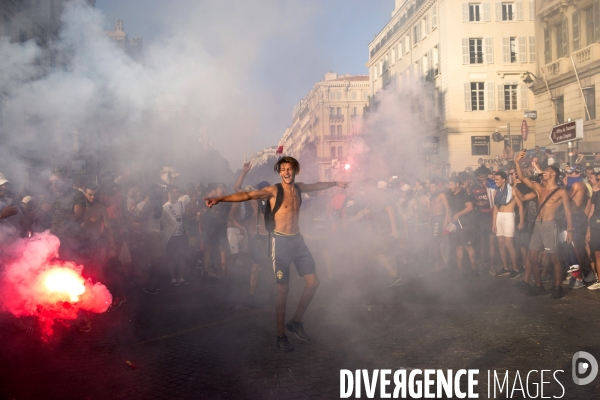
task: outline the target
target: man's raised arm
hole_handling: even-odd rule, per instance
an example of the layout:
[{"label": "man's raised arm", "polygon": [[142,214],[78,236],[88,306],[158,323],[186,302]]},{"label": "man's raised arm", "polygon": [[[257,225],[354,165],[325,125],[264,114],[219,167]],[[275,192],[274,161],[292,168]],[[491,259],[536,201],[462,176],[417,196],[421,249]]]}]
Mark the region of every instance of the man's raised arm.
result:
[{"label": "man's raised arm", "polygon": [[525,185],[534,190],[537,192],[537,186],[536,188],[537,183],[532,182],[528,177],[524,177],[522,171],[520,163],[521,160],[525,158],[526,152],[527,151],[523,150],[519,152],[515,158],[515,169],[518,177]]},{"label": "man's raised arm", "polygon": [[251,163],[250,161],[246,161],[243,165],[242,169],[238,178],[235,184],[234,189],[236,192],[241,192],[244,179],[248,172],[250,171],[251,167]]},{"label": "man's raised arm", "polygon": [[339,182],[335,181],[333,182],[320,182],[309,184],[298,182],[297,184],[300,188],[303,193],[307,192],[311,192],[325,190],[334,187],[341,187],[346,189],[351,182]]},{"label": "man's raised arm", "polygon": [[274,187],[270,186],[260,190],[249,192],[240,192],[230,195],[213,198],[204,198],[207,207],[211,208],[215,205],[221,202],[242,202],[250,200],[259,199],[267,199],[273,196]]}]

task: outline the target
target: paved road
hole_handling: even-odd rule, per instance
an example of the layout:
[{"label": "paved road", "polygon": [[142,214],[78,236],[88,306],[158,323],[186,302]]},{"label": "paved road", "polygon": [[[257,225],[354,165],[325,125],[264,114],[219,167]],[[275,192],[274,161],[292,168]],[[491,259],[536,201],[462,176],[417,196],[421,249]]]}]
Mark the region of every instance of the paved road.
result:
[{"label": "paved road", "polygon": [[[477,279],[464,279],[453,274],[431,275],[425,278],[409,277],[401,286],[385,289],[367,276],[337,276],[338,281],[323,282],[305,319],[305,326],[314,341],[306,343],[290,338],[296,350],[286,354],[277,349],[275,340],[274,308],[265,289],[259,294],[257,310],[250,310],[241,306],[245,284],[241,275],[230,285],[193,281],[186,287],[166,287],[159,295],[149,296],[136,289],[131,290],[128,303],[116,312],[95,316],[93,331],[84,335],[62,327],[50,343],[44,345],[33,335],[12,331],[6,317],[0,327],[0,399],[95,399],[278,398],[339,398],[339,369],[424,368],[448,369],[477,368],[481,370],[479,390],[482,398],[487,398],[486,370],[510,371],[511,380],[518,369],[522,374],[534,369],[566,370],[561,379],[566,391],[564,398],[591,399],[600,396],[600,376],[589,386],[575,386],[571,379],[571,358],[576,351],[585,350],[600,359],[599,317],[600,294],[585,289],[568,292],[566,297],[557,301],[547,297],[527,298],[508,279],[483,276]],[[303,284],[297,279],[291,285],[289,308],[293,310]],[[545,395],[562,393],[558,385],[546,386]],[[125,363],[129,359],[139,368],[132,371]]]}]

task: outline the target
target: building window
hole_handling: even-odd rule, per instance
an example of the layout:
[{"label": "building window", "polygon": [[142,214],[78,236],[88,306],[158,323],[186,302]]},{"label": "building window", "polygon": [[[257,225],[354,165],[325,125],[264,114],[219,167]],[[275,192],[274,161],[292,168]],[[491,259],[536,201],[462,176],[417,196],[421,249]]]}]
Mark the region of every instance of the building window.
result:
[{"label": "building window", "polygon": [[556,114],[557,120],[559,124],[564,123],[564,96],[560,96],[554,99]]},{"label": "building window", "polygon": [[337,117],[341,117],[341,109],[342,108],[338,107],[336,109],[336,115]]},{"label": "building window", "polygon": [[552,60],[551,44],[550,29],[545,27],[544,32],[544,60],[545,64],[549,64]]},{"label": "building window", "polygon": [[6,16],[4,16],[4,36],[6,36],[10,38],[12,38],[12,20]]},{"label": "building window", "polygon": [[337,138],[342,138],[342,125],[338,125],[337,128]]},{"label": "building window", "polygon": [[469,4],[469,21],[473,22],[481,20],[480,15],[480,9],[481,5],[479,4]]},{"label": "building window", "polygon": [[485,95],[484,82],[471,82],[471,107],[472,111],[484,110],[484,101]]},{"label": "building window", "polygon": [[505,110],[517,110],[517,84],[510,84],[508,85],[504,85],[504,98]]},{"label": "building window", "polygon": [[596,119],[596,115],[595,92],[595,87],[590,87],[592,88],[587,88],[583,90],[586,103],[588,111],[589,111],[589,119],[587,113],[585,113],[585,120],[594,120]]},{"label": "building window", "polygon": [[512,63],[516,63],[517,61],[517,50],[516,37],[510,37],[510,62]]},{"label": "building window", "polygon": [[585,13],[585,22],[586,42],[586,46],[587,46],[591,45],[594,41],[594,27],[593,8],[591,7],[584,11]]},{"label": "building window", "polygon": [[336,147],[333,147],[332,145],[331,150],[331,157],[332,159],[336,159]]},{"label": "building window", "polygon": [[338,145],[337,151],[338,155],[337,153],[339,159],[343,158],[343,147],[339,146]]},{"label": "building window", "polygon": [[513,7],[513,3],[502,3],[502,20],[505,21],[510,21],[514,20]]},{"label": "building window", "polygon": [[476,39],[469,39],[469,50],[470,64],[483,64],[483,55],[482,44],[483,40],[480,38]]},{"label": "building window", "polygon": [[352,115],[355,116],[357,115],[357,107],[353,107],[352,111]]},{"label": "building window", "polygon": [[435,77],[439,75],[439,50],[437,45],[433,49],[432,55],[433,75]]},{"label": "building window", "polygon": [[351,96],[352,100],[357,100],[357,92],[355,91],[350,92],[352,93]]},{"label": "building window", "polygon": [[335,135],[336,131],[336,127],[335,125],[331,125],[330,128],[330,136],[332,139]]},{"label": "building window", "polygon": [[330,109],[330,118],[336,117],[335,116],[335,109],[336,108],[332,107]]}]

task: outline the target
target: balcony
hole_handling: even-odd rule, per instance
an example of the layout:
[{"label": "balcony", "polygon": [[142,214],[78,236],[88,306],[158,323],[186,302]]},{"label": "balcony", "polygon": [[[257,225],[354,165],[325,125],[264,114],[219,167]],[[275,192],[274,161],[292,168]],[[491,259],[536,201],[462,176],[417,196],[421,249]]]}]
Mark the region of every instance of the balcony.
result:
[{"label": "balcony", "polygon": [[331,115],[330,113],[329,119],[330,117],[330,121],[336,120],[339,121],[343,121],[344,119],[344,115],[342,114],[335,114]]},{"label": "balcony", "polygon": [[333,135],[324,135],[322,136],[317,138],[316,141],[316,142],[327,141],[345,141],[348,139],[344,136]]},{"label": "balcony", "polygon": [[575,64],[577,68],[582,67],[594,61],[600,60],[600,43],[593,43],[593,44],[575,52],[572,54]]},{"label": "balcony", "polygon": [[570,58],[563,57],[557,60],[542,67],[543,73],[550,79],[551,79],[559,75],[567,73],[573,71],[572,64]]}]

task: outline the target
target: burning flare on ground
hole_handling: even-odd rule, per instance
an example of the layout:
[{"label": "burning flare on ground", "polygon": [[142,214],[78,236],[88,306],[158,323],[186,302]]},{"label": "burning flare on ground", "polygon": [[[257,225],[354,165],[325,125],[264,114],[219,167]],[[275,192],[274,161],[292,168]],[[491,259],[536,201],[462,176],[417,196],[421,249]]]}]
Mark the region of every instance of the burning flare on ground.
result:
[{"label": "burning flare on ground", "polygon": [[26,239],[21,239],[0,247],[0,265],[5,265],[0,277],[0,311],[9,312],[17,317],[34,316],[40,323],[43,338],[46,339],[53,334],[53,326],[56,320],[75,320],[80,310],[101,313],[105,312],[112,301],[112,296],[106,287],[98,282],[94,283],[82,276],[83,266],[70,262],[61,261],[58,257],[59,239],[47,231]]}]

